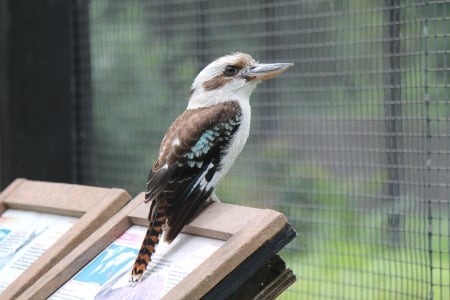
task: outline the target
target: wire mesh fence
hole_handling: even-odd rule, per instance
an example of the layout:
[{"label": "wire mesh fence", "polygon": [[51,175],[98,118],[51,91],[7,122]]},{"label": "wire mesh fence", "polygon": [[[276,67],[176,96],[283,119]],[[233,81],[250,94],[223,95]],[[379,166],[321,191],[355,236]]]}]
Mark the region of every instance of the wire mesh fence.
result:
[{"label": "wire mesh fence", "polygon": [[298,276],[298,283],[281,297],[287,299],[446,299],[450,293],[450,217],[450,79],[450,1],[365,0],[361,1],[193,1],[91,0],[85,22],[89,23],[89,40],[85,41],[79,71],[86,82],[81,82],[79,113],[81,143],[77,153],[78,177],[81,182],[105,186],[120,186],[135,194],[144,189],[146,176],[165,130],[186,105],[191,82],[199,70],[214,58],[235,51],[245,51],[262,62],[275,61],[294,62],[296,66],[278,78],[260,85],[252,96],[252,130],[246,148],[217,192],[222,201],[258,207],[269,207],[283,211],[300,234],[282,254]]}]

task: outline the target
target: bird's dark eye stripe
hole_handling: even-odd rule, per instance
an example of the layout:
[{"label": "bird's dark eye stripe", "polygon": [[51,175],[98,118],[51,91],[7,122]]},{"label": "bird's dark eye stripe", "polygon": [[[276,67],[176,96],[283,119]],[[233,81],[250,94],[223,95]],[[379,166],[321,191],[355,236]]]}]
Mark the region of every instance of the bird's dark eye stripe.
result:
[{"label": "bird's dark eye stripe", "polygon": [[229,76],[227,77],[233,76],[237,74],[240,68],[234,65],[227,65],[225,68],[224,72],[223,72],[225,76]]}]

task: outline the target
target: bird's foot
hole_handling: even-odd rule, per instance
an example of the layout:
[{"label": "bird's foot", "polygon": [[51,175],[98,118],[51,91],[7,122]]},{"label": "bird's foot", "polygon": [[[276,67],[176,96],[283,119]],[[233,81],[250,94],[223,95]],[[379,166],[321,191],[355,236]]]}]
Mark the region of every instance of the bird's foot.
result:
[{"label": "bird's foot", "polygon": [[130,286],[134,286],[141,280],[143,276],[143,272],[139,273],[133,271],[135,270],[133,270],[129,277],[128,284]]}]

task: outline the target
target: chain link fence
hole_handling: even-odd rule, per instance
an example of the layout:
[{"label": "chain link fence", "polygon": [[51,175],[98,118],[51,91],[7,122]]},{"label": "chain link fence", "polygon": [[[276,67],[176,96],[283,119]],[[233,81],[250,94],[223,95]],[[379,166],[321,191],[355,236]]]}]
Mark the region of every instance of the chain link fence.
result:
[{"label": "chain link fence", "polygon": [[89,22],[89,38],[85,42],[78,71],[83,79],[78,109],[82,141],[77,152],[78,178],[81,183],[122,187],[135,194],[145,188],[146,177],[165,131],[172,121],[185,109],[191,82],[199,70],[213,59],[233,51],[247,52],[262,62],[294,62],[295,66],[278,78],[261,84],[252,96],[252,130],[246,148],[216,194],[225,202],[278,209],[287,216],[300,235],[281,253],[298,277],[298,282],[280,298],[289,299],[447,299],[450,292],[450,225],[450,1],[365,0],[359,1],[307,0],[297,1],[195,1],[91,0],[84,22]]}]

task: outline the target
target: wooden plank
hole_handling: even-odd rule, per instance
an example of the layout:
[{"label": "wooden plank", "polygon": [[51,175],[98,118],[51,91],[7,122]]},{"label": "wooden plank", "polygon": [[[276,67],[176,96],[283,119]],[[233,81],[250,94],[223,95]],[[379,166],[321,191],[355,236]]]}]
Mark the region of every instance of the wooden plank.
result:
[{"label": "wooden plank", "polygon": [[[105,197],[110,193],[110,189],[104,188],[71,184],[36,181],[21,179],[19,181],[20,185],[16,188],[9,192],[9,195],[3,199],[3,203],[8,207],[23,210],[28,210],[76,217],[80,217],[87,211],[96,206],[97,202]],[[13,183],[14,187],[16,182]]]},{"label": "wooden plank", "polygon": [[15,190],[22,184],[27,180],[24,179],[16,179],[10,184],[2,191],[0,193],[0,214],[2,214],[5,209],[6,211],[7,207],[5,201],[11,194]]},{"label": "wooden plank", "polygon": [[263,212],[263,209],[254,208],[235,205],[215,202],[204,209],[201,214],[186,226],[184,227],[183,232],[208,237],[223,240],[227,240],[239,232],[259,215]]},{"label": "wooden plank", "polygon": [[[183,228],[182,232],[221,240],[227,240],[243,228],[247,224],[255,218],[263,210],[261,209],[241,206],[216,202],[214,202],[209,205],[193,220]],[[130,217],[134,225],[148,226],[147,216],[150,208],[150,203],[143,203],[131,213]]]},{"label": "wooden plank", "polygon": [[227,275],[267,241],[284,228],[287,224],[287,219],[280,213],[272,210],[264,209],[251,221],[251,226],[246,226],[230,238],[227,242],[205,261],[193,272],[172,289],[163,299],[167,300],[182,299],[200,299]]},{"label": "wooden plank", "polygon": [[136,197],[96,231],[64,258],[43,276],[39,278],[25,291],[15,299],[45,299],[51,295],[85,265],[96,256],[132,225],[131,219],[127,216],[141,204],[144,199],[143,193]]},{"label": "wooden plank", "polygon": [[[64,212],[71,216],[75,210],[76,202],[80,199],[80,207],[87,210],[82,216],[58,241],[43,254],[24,272],[1,293],[2,299],[14,299],[25,290],[34,282],[41,277],[59,261],[63,258],[95,231],[118,211],[122,207],[129,201],[130,197],[126,190],[97,188],[78,186],[71,187],[67,184],[35,182],[24,180],[3,199],[3,203],[8,207],[33,210],[35,208],[40,211]],[[50,205],[55,204],[55,199],[59,196],[62,204],[52,210]],[[44,191],[49,193],[50,204],[45,203],[45,193],[40,191],[40,185]],[[34,192],[36,192],[36,202],[33,206],[32,203]],[[91,203],[87,203],[86,199],[90,199]]]}]

